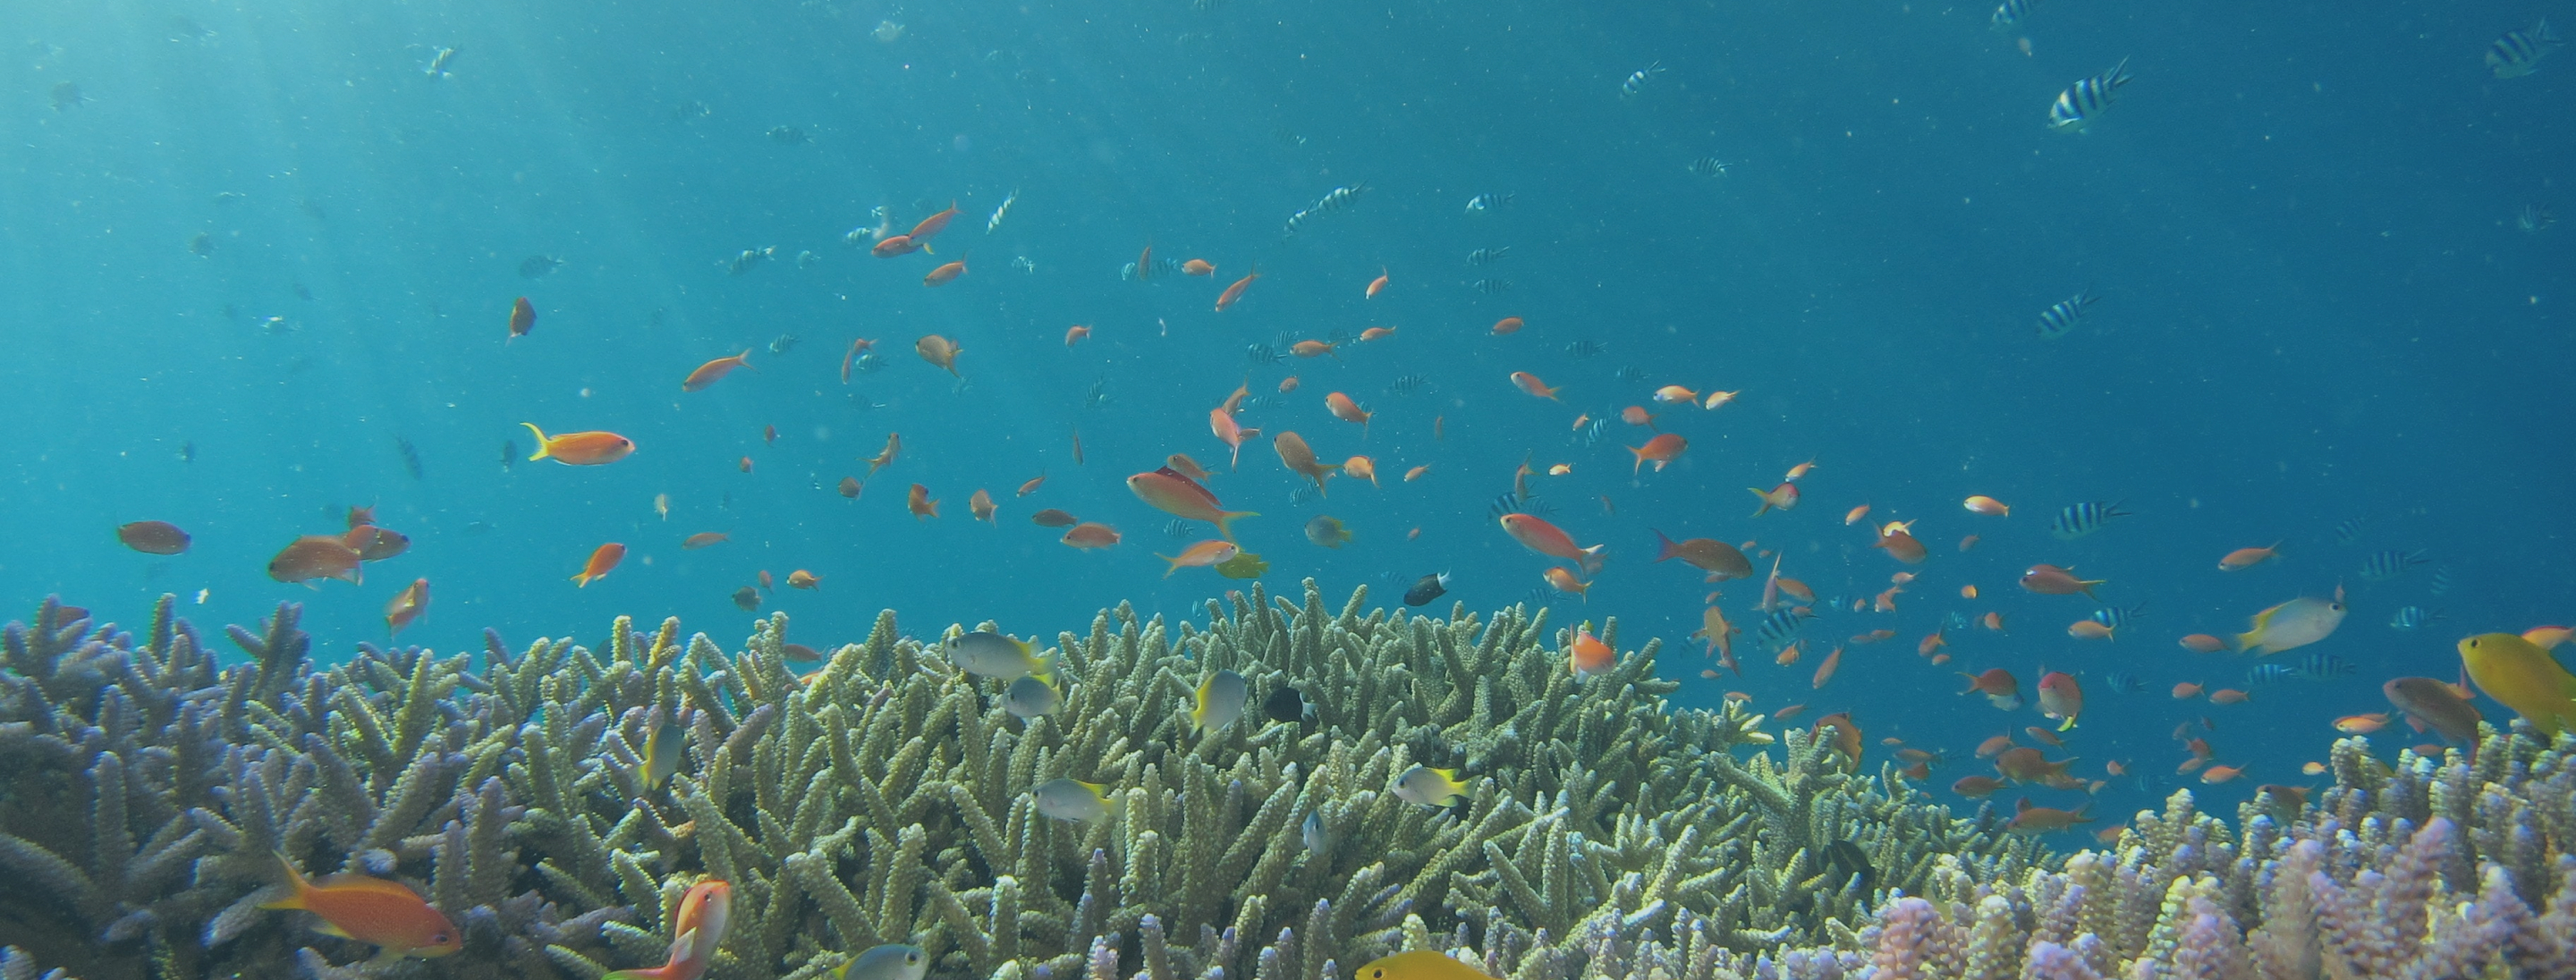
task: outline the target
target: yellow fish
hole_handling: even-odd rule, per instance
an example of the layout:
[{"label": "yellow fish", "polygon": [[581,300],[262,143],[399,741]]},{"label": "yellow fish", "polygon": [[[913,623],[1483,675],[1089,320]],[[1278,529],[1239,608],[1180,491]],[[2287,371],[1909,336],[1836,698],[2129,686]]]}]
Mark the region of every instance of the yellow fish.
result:
[{"label": "yellow fish", "polygon": [[1221,669],[1209,674],[1196,689],[1195,702],[1189,713],[1194,728],[1202,734],[1226,727],[1241,716],[1248,697],[1247,679],[1235,671]]},{"label": "yellow fish", "polygon": [[1235,579],[1256,579],[1268,570],[1270,564],[1258,554],[1247,552],[1238,552],[1235,557],[1214,566],[1215,571],[1223,577]]},{"label": "yellow fish", "polygon": [[644,772],[648,788],[659,789],[681,768],[683,753],[687,746],[687,728],[675,723],[664,723],[648,740],[644,754]]},{"label": "yellow fish", "polygon": [[1355,980],[1494,980],[1489,975],[1441,952],[1429,950],[1416,950],[1380,958],[1360,968],[1355,975]]},{"label": "yellow fish", "polygon": [[2460,640],[2457,646],[2470,677],[2481,692],[2515,710],[2545,736],[2553,736],[2564,727],[2576,726],[2576,676],[2552,659],[2548,653],[2525,638],[2507,633],[2492,633]]},{"label": "yellow fish", "polygon": [[1427,807],[1442,807],[1451,806],[1467,797],[1467,784],[1457,779],[1456,770],[1432,768],[1416,764],[1399,776],[1393,786],[1394,794],[1405,801]]},{"label": "yellow fish", "polygon": [[2337,629],[2347,613],[2343,588],[2339,585],[2332,601],[2304,596],[2261,611],[2253,617],[2250,630],[2236,636],[2240,651],[2258,655],[2270,655],[2314,643],[2327,637]]}]

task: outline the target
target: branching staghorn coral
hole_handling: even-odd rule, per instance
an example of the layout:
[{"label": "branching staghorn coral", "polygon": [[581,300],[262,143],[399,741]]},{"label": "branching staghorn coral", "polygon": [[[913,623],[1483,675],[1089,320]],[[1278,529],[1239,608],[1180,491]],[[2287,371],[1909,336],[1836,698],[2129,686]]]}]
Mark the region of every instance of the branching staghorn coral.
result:
[{"label": "branching staghorn coral", "polygon": [[[1936,874],[1971,883],[2018,876],[2038,851],[1925,803],[1894,775],[1870,776],[1796,732],[1783,759],[1737,751],[1771,741],[1741,709],[1673,710],[1650,643],[1578,684],[1541,613],[1436,619],[1364,609],[1364,590],[1333,611],[1309,582],[1299,604],[1252,592],[1209,603],[1206,625],[1142,620],[1123,606],[1056,640],[1069,681],[1061,711],[1025,721],[1000,710],[997,683],[958,672],[931,641],[903,637],[891,612],[802,679],[787,669],[784,615],[768,617],[736,654],[667,620],[648,634],[622,618],[596,649],[548,638],[514,653],[488,631],[482,660],[366,645],[339,667],[315,668],[289,605],[259,633],[232,630],[251,662],[218,672],[166,601],[144,646],[49,603],[34,630],[14,629],[0,685],[0,764],[53,773],[49,800],[0,814],[5,861],[93,876],[53,902],[107,957],[30,946],[29,959],[92,976],[266,974],[361,977],[422,968],[367,961],[373,947],[315,936],[308,916],[269,911],[281,852],[309,874],[358,871],[408,883],[464,928],[464,950],[425,965],[437,976],[590,977],[661,960],[673,905],[700,876],[734,884],[732,924],[713,965],[716,980],[814,976],[879,941],[923,944],[943,974],[1033,980],[1139,962],[1150,977],[1250,974],[1258,980],[1335,980],[1359,962],[1398,948],[1482,944],[1497,974],[1551,980],[1659,958],[1695,978],[1782,944],[1836,942],[1841,952],[1781,952],[1776,962],[1819,971],[1856,963],[1870,890],[1820,849],[1849,840],[1869,855],[1878,887],[1929,888]],[[1279,722],[1258,713],[1202,735],[1184,714],[1193,686],[1217,668],[1250,677],[1254,705],[1290,686],[1315,705],[1313,717]],[[1106,819],[1073,824],[1040,815],[1029,789],[1062,776],[1113,786]],[[1388,787],[1413,764],[1458,768],[1472,786],[1466,802],[1442,811],[1406,803]],[[73,828],[59,814],[104,810],[85,786],[128,783],[121,837]],[[685,762],[664,782],[645,748],[667,725],[684,733]],[[135,853],[127,867],[190,869],[117,877],[122,893],[97,886],[94,854]]]}]

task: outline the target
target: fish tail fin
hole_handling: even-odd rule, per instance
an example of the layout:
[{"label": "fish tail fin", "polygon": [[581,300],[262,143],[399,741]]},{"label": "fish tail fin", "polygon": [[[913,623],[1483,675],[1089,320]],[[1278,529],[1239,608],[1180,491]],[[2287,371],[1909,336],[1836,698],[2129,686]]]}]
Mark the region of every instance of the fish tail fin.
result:
[{"label": "fish tail fin", "polygon": [[1676,557],[1679,553],[1677,544],[1660,530],[1650,528],[1657,538],[1658,544],[1658,555],[1655,561],[1660,562]]},{"label": "fish tail fin", "polygon": [[520,423],[533,434],[537,444],[537,451],[527,458],[531,461],[539,460],[550,457],[549,438],[534,423]]},{"label": "fish tail fin", "polygon": [[288,888],[288,894],[271,902],[263,903],[260,907],[264,909],[281,910],[301,910],[307,908],[306,897],[312,889],[311,883],[282,851],[272,851],[276,864],[276,883]]},{"label": "fish tail fin", "polygon": [[[1167,569],[1163,577],[1167,579],[1173,575],[1181,565],[1179,559],[1171,556],[1167,556],[1156,553],[1152,556],[1167,562]],[[1192,713],[1195,718],[1196,712],[1194,708]]]},{"label": "fish tail fin", "polygon": [[1770,496],[1763,491],[1757,488],[1748,487],[1747,490],[1760,498],[1762,502],[1759,508],[1751,516],[1758,517],[1772,509],[1772,502]]},{"label": "fish tail fin", "polygon": [[2062,732],[2073,729],[2077,724],[2077,719],[2075,715],[2070,715],[2063,720],[2060,726],[2056,730]]},{"label": "fish tail fin", "polygon": [[1213,521],[1220,535],[1224,540],[1233,541],[1231,525],[1233,521],[1241,518],[1259,516],[1258,512],[1245,511],[1241,512],[1219,511],[1217,518]]},{"label": "fish tail fin", "polygon": [[1603,553],[1606,548],[1606,543],[1579,550],[1579,556],[1576,560],[1579,567],[1588,575],[1597,575],[1603,566],[1604,559]]},{"label": "fish tail fin", "polygon": [[758,370],[748,363],[748,354],[752,352],[753,348],[746,348],[739,354],[735,358],[739,366],[757,371]]}]

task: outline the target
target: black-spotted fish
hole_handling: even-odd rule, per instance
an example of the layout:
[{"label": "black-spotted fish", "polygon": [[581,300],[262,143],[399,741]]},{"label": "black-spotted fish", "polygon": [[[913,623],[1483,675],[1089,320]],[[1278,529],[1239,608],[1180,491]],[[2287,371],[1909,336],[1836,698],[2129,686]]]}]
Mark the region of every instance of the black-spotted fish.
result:
[{"label": "black-spotted fish", "polygon": [[1220,669],[1208,675],[1196,689],[1194,704],[1189,713],[1194,729],[1203,734],[1226,727],[1242,715],[1248,696],[1248,686],[1244,677],[1235,671]]},{"label": "black-spotted fish", "polygon": [[2103,73],[2077,81],[2062,92],[2050,107],[2048,128],[2057,132],[2083,132],[2115,98],[2119,89],[2134,79],[2125,69],[2128,59],[2124,57],[2119,63]]},{"label": "black-spotted fish", "polygon": [[1108,786],[1059,777],[1039,785],[1032,792],[1036,807],[1041,814],[1054,819],[1078,822],[1098,821],[1109,814]]},{"label": "black-spotted fish", "polygon": [[1415,805],[1427,807],[1444,807],[1456,804],[1466,798],[1468,785],[1458,780],[1456,770],[1433,768],[1415,764],[1396,778],[1392,788],[1396,796]]}]

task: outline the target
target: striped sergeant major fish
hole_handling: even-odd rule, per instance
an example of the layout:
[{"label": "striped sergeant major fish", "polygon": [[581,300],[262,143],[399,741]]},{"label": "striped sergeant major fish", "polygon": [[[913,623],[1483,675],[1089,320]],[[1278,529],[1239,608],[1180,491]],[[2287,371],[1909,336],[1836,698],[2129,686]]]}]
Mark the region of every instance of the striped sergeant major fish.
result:
[{"label": "striped sergeant major fish", "polygon": [[2365,559],[2359,574],[2363,580],[2373,582],[2387,581],[2397,577],[2413,566],[2427,562],[2423,550],[2407,551],[2396,548],[2373,553]]},{"label": "striped sergeant major fish", "polygon": [[2300,658],[2297,667],[2299,673],[2308,679],[2324,681],[2354,675],[2357,671],[2357,666],[2344,658],[2331,653],[2311,652]]},{"label": "striped sergeant major fish", "polygon": [[2097,609],[2090,614],[2090,619],[2114,630],[2121,628],[2139,617],[2144,605],[2140,604],[2127,607],[2107,606]]},{"label": "striped sergeant major fish", "polygon": [[2361,517],[2353,517],[2337,523],[2332,530],[2338,544],[2351,545],[2358,541],[2366,519]]},{"label": "striped sergeant major fish", "polygon": [[2135,674],[2122,672],[2111,672],[2104,676],[2105,684],[2111,692],[2125,694],[2142,692],[2147,689],[2144,680]]},{"label": "striped sergeant major fish", "polygon": [[2113,101],[2119,88],[2134,79],[2125,69],[2128,59],[2124,59],[2104,73],[2077,81],[2062,92],[2049,109],[2049,129],[2059,132],[2082,132]]},{"label": "striped sergeant major fish", "polygon": [[1509,192],[1493,193],[1480,193],[1472,197],[1465,207],[1467,213],[1495,210],[1510,204],[1514,198],[1514,194]]},{"label": "striped sergeant major fish", "polygon": [[2410,606],[2401,607],[2392,617],[2388,625],[2393,629],[2411,631],[2422,627],[2433,621],[2445,618],[2439,610],[2429,611],[2417,606]]},{"label": "striped sergeant major fish", "polygon": [[2039,0],[2004,0],[1995,10],[1990,18],[1990,29],[2000,33],[2009,31],[2018,26],[2021,21],[2028,16],[2037,5]]},{"label": "striped sergeant major fish", "polygon": [[2485,56],[2485,62],[2499,79],[2520,77],[2532,74],[2540,61],[2564,43],[2552,31],[2544,18],[2530,28],[2508,32],[2492,42]]},{"label": "striped sergeant major fish", "polygon": [[1713,156],[1696,158],[1687,165],[1687,170],[1694,175],[1705,177],[1716,177],[1725,174],[1732,164]]},{"label": "striped sergeant major fish", "polygon": [[2249,685],[2265,685],[2299,679],[2302,675],[2300,670],[2296,665],[2284,663],[2262,663],[2249,668],[2246,675],[2246,680]]},{"label": "striped sergeant major fish", "polygon": [[2430,594],[2438,596],[2448,593],[2452,586],[2452,580],[2449,566],[2437,566],[2431,574],[2431,579],[2429,589]]},{"label": "striped sergeant major fish", "polygon": [[1813,614],[1798,607],[1777,610],[1764,617],[1756,627],[1754,634],[1759,644],[1766,649],[1779,649],[1794,641],[1804,621]]},{"label": "striped sergeant major fish", "polygon": [[2068,333],[2081,321],[2090,305],[2099,301],[2099,297],[2087,290],[2050,306],[2038,315],[2037,333],[2044,339],[2055,339]]},{"label": "striped sergeant major fish", "polygon": [[2052,535],[2060,540],[2072,540],[2090,535],[2112,519],[2132,515],[2120,508],[2120,502],[2084,502],[2065,506],[2055,515],[2050,528]]},{"label": "striped sergeant major fish", "polygon": [[1641,93],[1652,76],[1665,71],[1658,60],[1628,75],[1620,85],[1621,99],[1632,99]]},{"label": "striped sergeant major fish", "polygon": [[1508,258],[1511,250],[1511,246],[1505,246],[1498,248],[1480,248],[1469,253],[1467,257],[1468,264],[1479,266],[1492,264]]}]

